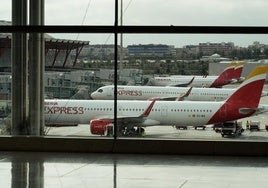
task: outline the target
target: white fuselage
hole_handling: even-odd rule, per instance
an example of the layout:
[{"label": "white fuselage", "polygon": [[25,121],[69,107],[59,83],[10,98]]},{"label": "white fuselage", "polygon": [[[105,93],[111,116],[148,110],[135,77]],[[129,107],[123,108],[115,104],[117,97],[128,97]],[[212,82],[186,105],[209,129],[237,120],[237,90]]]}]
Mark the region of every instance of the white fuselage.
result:
[{"label": "white fuselage", "polygon": [[[117,88],[117,100],[146,100],[150,99],[155,98],[165,99],[172,98],[176,99],[183,95],[188,91],[189,91],[190,87],[171,87],[149,86],[128,86],[119,85]],[[192,88],[190,94],[183,100],[198,101],[219,101],[227,99],[236,89],[226,88]],[[98,89],[90,95],[93,99],[110,100],[114,99],[114,88],[113,84],[108,86],[104,86]]]},{"label": "white fuselage", "polygon": [[[172,87],[150,86],[133,86],[117,85],[117,100],[147,100],[155,98],[164,99],[175,99],[186,94],[190,89],[190,87]],[[226,99],[236,91],[236,88],[195,88],[194,86],[191,90],[189,95],[182,100],[199,101],[221,101]],[[114,85],[110,85],[101,87],[92,93],[91,96],[93,99],[104,100],[110,100],[114,99]],[[262,96],[267,96],[268,92],[263,90]]]},{"label": "white fuselage", "polygon": [[[215,102],[207,104],[206,102],[177,101],[176,101],[156,101],[149,115],[141,125],[141,126],[164,125],[183,125],[190,126],[206,125],[214,114],[223,104],[223,102]],[[114,115],[114,100],[45,100],[45,120],[46,124],[75,124],[73,123],[82,124],[89,124],[92,119],[113,119]],[[123,118],[121,117],[131,118],[140,116],[146,109],[152,101],[117,101],[117,116]]]},{"label": "white fuselage", "polygon": [[[218,76],[205,77],[199,76],[182,77],[178,76],[171,76],[167,77],[154,77],[153,82],[155,86],[174,86],[187,84],[187,85],[187,86],[200,87],[211,87],[218,77]],[[192,78],[194,80],[191,82]],[[188,84],[186,83],[190,83]]]}]

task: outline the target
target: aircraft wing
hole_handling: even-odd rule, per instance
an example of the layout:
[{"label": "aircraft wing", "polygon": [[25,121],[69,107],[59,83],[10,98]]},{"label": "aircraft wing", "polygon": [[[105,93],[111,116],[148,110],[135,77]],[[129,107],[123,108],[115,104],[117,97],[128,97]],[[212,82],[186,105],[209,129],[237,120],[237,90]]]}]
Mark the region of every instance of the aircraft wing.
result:
[{"label": "aircraft wing", "polygon": [[186,96],[187,98],[190,94],[193,87],[190,87],[188,91],[185,93],[183,93],[178,97],[173,96],[175,97],[162,97],[152,98],[149,100],[155,100],[170,101],[181,101],[185,99]]},{"label": "aircraft wing", "polygon": [[184,98],[189,96],[193,87],[190,87],[190,88],[186,93],[176,99],[179,101],[185,100],[184,99]]},{"label": "aircraft wing", "polygon": [[189,82],[178,84],[173,85],[169,85],[167,86],[181,87],[186,87],[190,85],[193,81],[195,77],[193,77]]},{"label": "aircraft wing", "polygon": [[174,101],[179,97],[174,97],[176,96],[172,97],[163,97],[151,98],[147,100],[154,100],[155,99],[159,101],[159,100],[162,101]]},{"label": "aircraft wing", "polygon": [[[130,117],[132,116],[117,116],[117,121],[120,126],[120,124],[123,125],[121,124],[128,125],[132,125],[132,124],[134,125],[142,123],[145,119],[142,117],[134,116]],[[106,116],[98,118],[100,120],[111,120],[113,123],[114,119],[114,116],[107,116],[105,117]]]},{"label": "aircraft wing", "polygon": [[[145,124],[150,125],[150,124],[154,125],[160,123],[155,121],[147,119],[147,117],[150,113],[156,100],[157,99],[154,99],[147,108],[141,115],[133,116],[129,116],[117,115],[117,121],[119,125],[134,126],[142,124]],[[114,116],[113,115],[111,116],[102,116],[97,119],[104,120],[109,120],[113,121],[114,120]],[[147,123],[144,123],[145,122]]]}]

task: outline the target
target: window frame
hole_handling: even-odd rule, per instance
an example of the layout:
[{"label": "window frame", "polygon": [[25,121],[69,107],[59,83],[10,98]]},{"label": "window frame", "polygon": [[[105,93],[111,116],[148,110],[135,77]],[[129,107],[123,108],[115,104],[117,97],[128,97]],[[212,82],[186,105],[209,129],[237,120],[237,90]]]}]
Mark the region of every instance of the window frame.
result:
[{"label": "window frame", "polygon": [[[101,137],[99,138],[63,137],[41,136],[18,136],[8,135],[0,137],[0,151],[32,151],[55,152],[91,152],[114,153],[133,153],[156,154],[180,154],[203,155],[217,155],[268,156],[268,142],[262,141],[233,141],[200,140],[196,139],[188,140],[175,140],[151,139],[141,138],[143,139],[123,138],[118,139],[115,131],[114,139],[110,139]],[[117,55],[118,35],[121,34],[268,34],[268,27],[264,26],[172,26],[165,26],[161,25],[153,26],[130,26],[126,25],[118,26],[118,1],[115,2],[115,21],[114,25],[108,25],[74,26],[67,25],[59,26],[55,25],[33,26],[28,25],[14,26],[0,26],[0,33],[80,33],[91,34],[89,33],[99,34],[112,33],[114,36],[114,48],[115,52],[114,58],[115,62],[114,66],[114,70],[118,69],[117,65],[118,59]],[[114,78],[115,82],[114,99],[114,116],[117,117],[117,71],[115,71]],[[117,125],[115,117],[115,126]]]}]

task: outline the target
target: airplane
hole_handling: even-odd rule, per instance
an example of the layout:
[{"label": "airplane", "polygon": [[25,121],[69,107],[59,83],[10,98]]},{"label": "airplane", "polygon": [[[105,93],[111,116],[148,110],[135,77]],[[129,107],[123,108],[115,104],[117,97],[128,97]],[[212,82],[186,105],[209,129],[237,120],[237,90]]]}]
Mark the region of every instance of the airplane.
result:
[{"label": "airplane", "polygon": [[[167,77],[155,77],[149,81],[151,84],[157,86],[179,86],[186,87],[184,86],[203,87],[221,87],[228,84],[233,83],[235,83],[240,79],[243,67],[243,63],[242,62],[238,63],[232,62],[228,64],[228,65],[221,73],[219,76],[198,76],[190,75],[192,76],[187,75],[183,75],[179,76],[180,75],[175,75]],[[239,65],[237,68],[235,66]]]},{"label": "airplane", "polygon": [[[233,62],[230,62],[226,68],[229,72],[227,72],[229,78],[234,80],[243,81],[244,77],[241,77],[244,65],[244,62],[243,61],[235,62],[231,61]],[[195,75],[189,76],[191,75],[171,75],[171,77],[190,77],[190,78],[194,76]],[[211,75],[213,76],[209,75],[205,75],[201,77],[217,78],[219,76]]]},{"label": "airplane", "polygon": [[[150,101],[120,100],[117,101],[117,125],[116,127],[119,135],[133,135],[137,132],[144,132],[143,127],[160,125],[165,126],[175,125],[182,126],[199,126],[235,120],[253,115],[258,109],[260,98],[268,70],[268,66],[257,66],[247,77],[247,78],[229,98],[224,101],[213,102],[195,101],[159,101],[155,99]],[[114,120],[114,100],[66,100],[56,99],[52,100],[48,99],[45,102],[45,106],[44,110],[45,114],[45,124],[89,124],[91,133],[98,135],[106,135],[108,127],[113,126]]]},{"label": "airplane", "polygon": [[[137,86],[121,85],[117,85],[117,100],[149,100],[155,98],[162,100],[178,100],[180,98],[184,100],[197,101],[218,101],[227,99],[230,95],[236,91],[236,88],[208,88],[186,87],[175,87],[169,86],[171,87],[159,86]],[[91,93],[91,98],[95,100],[114,100],[114,85],[108,85],[99,88],[95,91]],[[268,96],[268,91],[262,91],[261,97]]]}]

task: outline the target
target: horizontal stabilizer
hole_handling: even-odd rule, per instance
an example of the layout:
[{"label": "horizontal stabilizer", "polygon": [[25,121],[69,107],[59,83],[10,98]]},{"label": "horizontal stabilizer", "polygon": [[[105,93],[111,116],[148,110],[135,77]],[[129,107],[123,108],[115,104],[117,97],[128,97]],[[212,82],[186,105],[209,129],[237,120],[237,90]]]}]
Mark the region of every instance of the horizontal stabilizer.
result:
[{"label": "horizontal stabilizer", "polygon": [[247,114],[256,112],[258,109],[259,108],[240,108],[239,111],[240,114]]},{"label": "horizontal stabilizer", "polygon": [[263,97],[268,96],[268,91],[262,91],[261,97],[262,96]]},{"label": "horizontal stabilizer", "polygon": [[268,112],[268,105],[263,104],[259,104],[258,108],[254,114],[255,115],[266,113]]}]

